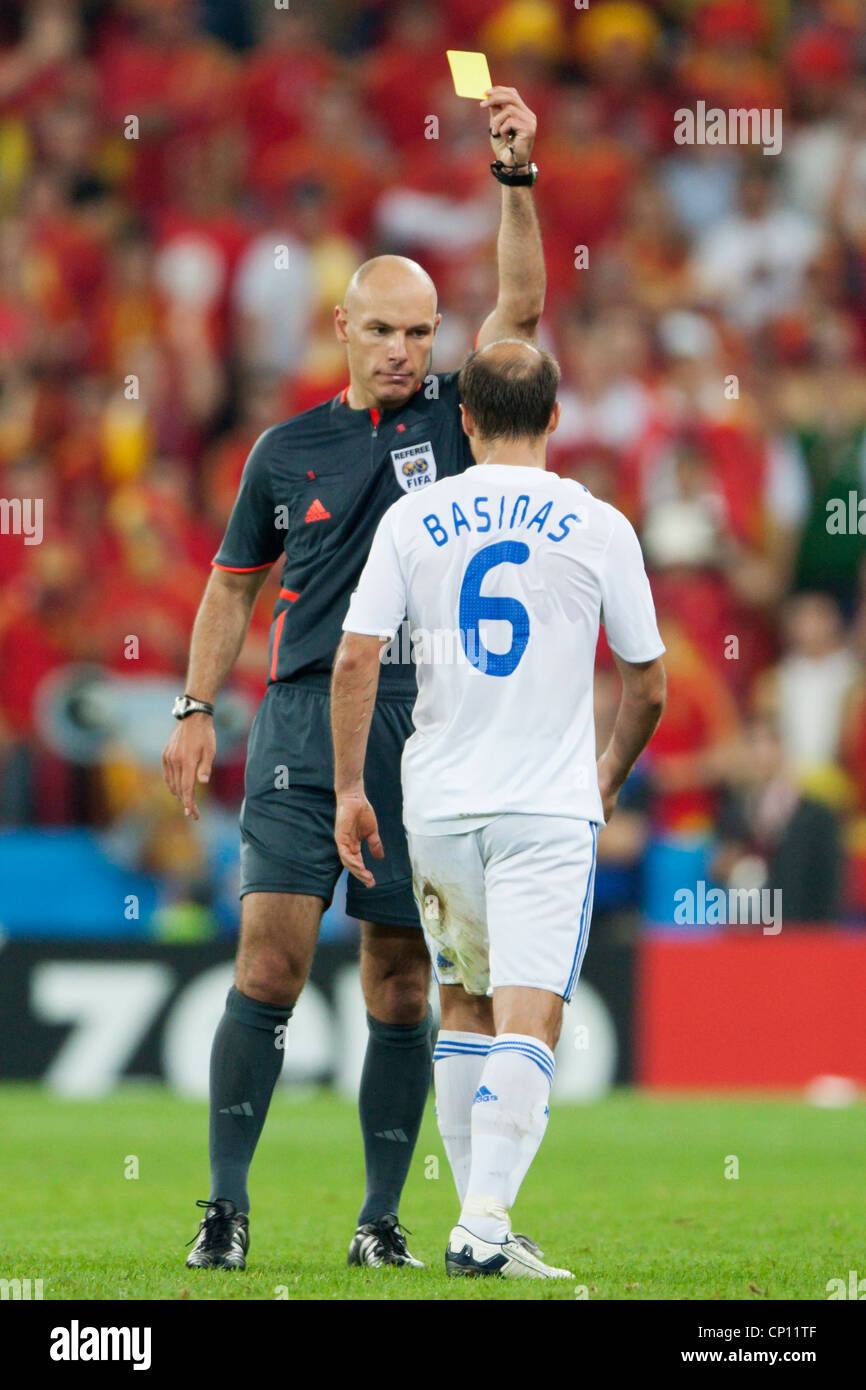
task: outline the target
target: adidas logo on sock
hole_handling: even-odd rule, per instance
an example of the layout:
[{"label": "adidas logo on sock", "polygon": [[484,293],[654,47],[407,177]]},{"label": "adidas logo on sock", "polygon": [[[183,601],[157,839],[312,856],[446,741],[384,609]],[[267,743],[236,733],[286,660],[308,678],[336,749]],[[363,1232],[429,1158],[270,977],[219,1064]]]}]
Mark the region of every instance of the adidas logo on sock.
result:
[{"label": "adidas logo on sock", "polygon": [[374,1137],[387,1140],[403,1143],[408,1143],[408,1137],[402,1129],[389,1130],[374,1133]]},{"label": "adidas logo on sock", "polygon": [[490,1091],[487,1087],[482,1085],[477,1091],[473,1099],[473,1104],[493,1101],[499,1100],[499,1097]]},{"label": "adidas logo on sock", "polygon": [[308,508],[305,514],[305,523],[310,523],[327,519],[331,519],[331,515],[324,506],[319,498],[315,498]]},{"label": "adidas logo on sock", "polygon": [[253,1109],[250,1101],[245,1102],[220,1109],[218,1113],[223,1114],[233,1114],[238,1115],[253,1116]]}]

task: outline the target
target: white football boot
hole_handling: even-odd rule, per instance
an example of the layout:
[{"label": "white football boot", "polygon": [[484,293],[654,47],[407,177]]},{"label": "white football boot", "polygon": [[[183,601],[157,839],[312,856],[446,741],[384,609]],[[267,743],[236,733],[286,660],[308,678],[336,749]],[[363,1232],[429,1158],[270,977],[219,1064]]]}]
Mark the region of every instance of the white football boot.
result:
[{"label": "white football boot", "polygon": [[493,1275],[512,1278],[574,1279],[573,1272],[546,1264],[529,1250],[525,1243],[517,1241],[511,1232],[501,1244],[483,1240],[459,1224],[451,1232],[445,1255],[446,1274],[454,1276],[458,1275],[474,1277]]}]

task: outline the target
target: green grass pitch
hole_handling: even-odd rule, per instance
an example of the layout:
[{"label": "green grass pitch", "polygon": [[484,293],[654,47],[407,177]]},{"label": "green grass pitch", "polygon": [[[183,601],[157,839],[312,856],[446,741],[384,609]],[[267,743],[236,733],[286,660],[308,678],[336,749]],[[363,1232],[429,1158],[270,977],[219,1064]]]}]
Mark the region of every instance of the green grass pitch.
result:
[{"label": "green grass pitch", "polygon": [[[0,1088],[0,1166],[4,1188],[0,1278],[42,1278],[45,1299],[513,1299],[574,1299],[584,1285],[588,1299],[827,1299],[826,1282],[866,1268],[866,1185],[863,1180],[864,1104],[831,1111],[777,1098],[660,1098],[624,1091],[589,1106],[553,1107],[548,1134],[514,1210],[515,1227],[537,1238],[552,1261],[575,1270],[576,1283],[450,1280],[443,1273],[443,1250],[457,1211],[454,1190],[430,1105],[419,1140],[400,1215],[412,1232],[410,1247],[428,1266],[423,1270],[348,1270],[344,1261],[362,1191],[360,1140],[354,1107],[328,1093],[276,1096],[252,1171],[251,1251],[246,1273],[186,1271],[184,1244],[198,1229],[194,1199],[206,1195],[206,1107],[148,1086],[129,1086],[102,1102],[63,1102],[34,1087]],[[139,1178],[126,1178],[135,1157]]]}]

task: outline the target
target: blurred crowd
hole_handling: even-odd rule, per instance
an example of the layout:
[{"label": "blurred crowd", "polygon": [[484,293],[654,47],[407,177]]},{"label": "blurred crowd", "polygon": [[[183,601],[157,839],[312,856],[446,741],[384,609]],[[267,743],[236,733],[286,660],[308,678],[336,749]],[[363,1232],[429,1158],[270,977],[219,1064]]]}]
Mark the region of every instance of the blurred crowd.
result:
[{"label": "blurred crowd", "polygon": [[[5,0],[0,20],[0,497],[44,499],[44,540],[0,535],[0,811],[6,824],[107,826],[132,813],[148,823],[147,864],[194,878],[197,852],[157,776],[112,761],[86,774],[51,751],[39,732],[34,696],[45,677],[71,662],[96,662],[118,674],[184,676],[190,627],[250,447],[262,429],[341,390],[346,370],[330,317],[357,262],[383,250],[413,255],[435,276],[443,315],[434,369],[457,367],[494,300],[498,189],[489,174],[484,112],[453,95],[444,49],[483,48],[496,81],[516,86],[539,117],[537,197],[550,282],[543,334],[563,365],[562,422],[552,441],[552,466],[624,509],[641,534],[668,656],[669,706],[600,846],[612,907],[641,901],[641,870],[652,845],[703,847],[716,882],[783,888],[786,919],[866,921],[866,567],[857,506],[866,489],[866,13],[857,0],[563,0],[291,0]],[[696,106],[782,111],[782,148],[675,143],[675,111]],[[274,573],[260,601],[234,681],[256,699],[263,688]],[[220,765],[211,796],[233,811],[242,793],[242,761]],[[618,691],[603,641],[597,694],[599,729],[608,728]]]}]

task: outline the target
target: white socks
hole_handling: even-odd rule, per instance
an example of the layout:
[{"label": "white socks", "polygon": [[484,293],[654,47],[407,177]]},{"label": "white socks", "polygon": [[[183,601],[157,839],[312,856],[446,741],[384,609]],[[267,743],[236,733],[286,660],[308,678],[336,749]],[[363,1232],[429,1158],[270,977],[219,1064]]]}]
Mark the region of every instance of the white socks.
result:
[{"label": "white socks", "polygon": [[469,1032],[443,1030],[439,1033],[434,1052],[434,1079],[437,1121],[456,1187],[459,1202],[463,1203],[469,1179],[471,1160],[471,1116],[473,1099],[478,1088],[489,1049],[495,1040],[492,1036]]},{"label": "white socks", "polygon": [[[502,1243],[510,1233],[509,1212],[523,1180],[537,1152],[547,1126],[549,1093],[554,1073],[554,1057],[550,1049],[538,1039],[525,1035],[504,1033],[491,1042],[471,1108],[471,1167],[459,1223],[483,1240]],[[467,1038],[466,1034],[450,1034],[451,1038]],[[437,1106],[439,1087],[437,1075]],[[468,1080],[468,1062],[465,1075]]]}]

